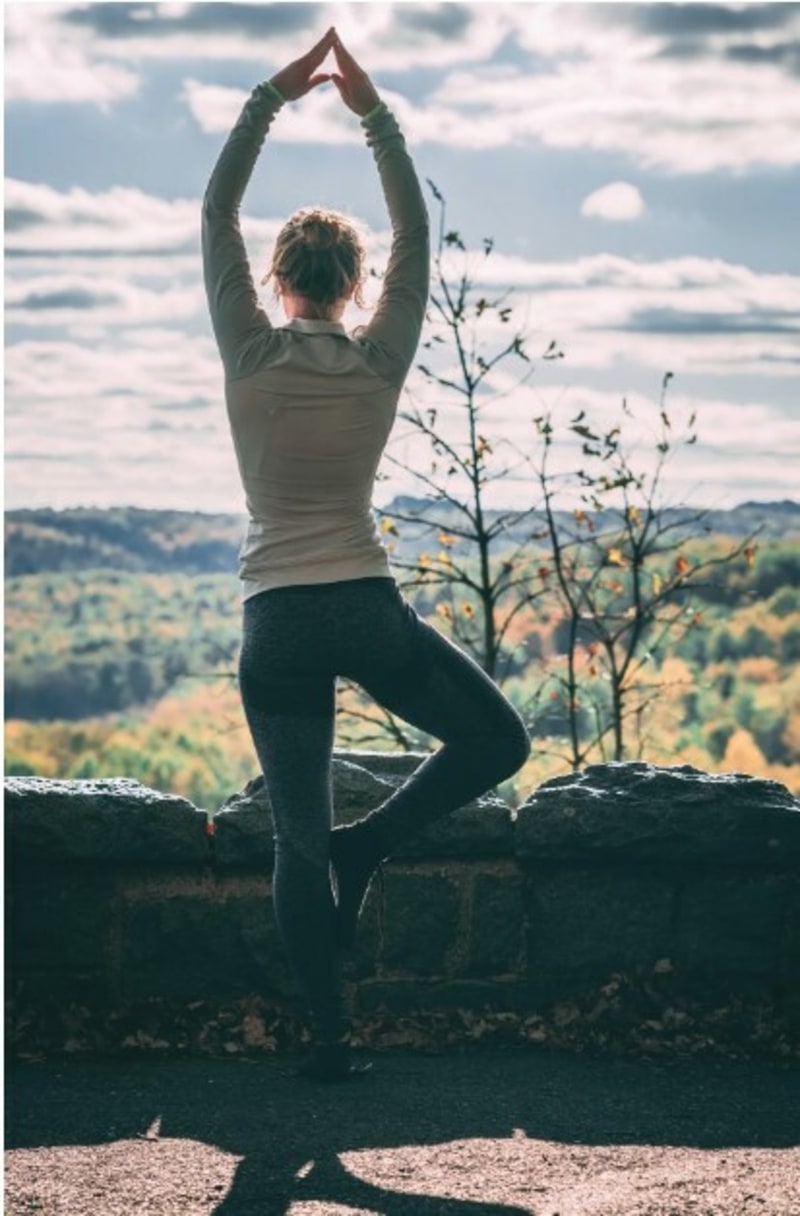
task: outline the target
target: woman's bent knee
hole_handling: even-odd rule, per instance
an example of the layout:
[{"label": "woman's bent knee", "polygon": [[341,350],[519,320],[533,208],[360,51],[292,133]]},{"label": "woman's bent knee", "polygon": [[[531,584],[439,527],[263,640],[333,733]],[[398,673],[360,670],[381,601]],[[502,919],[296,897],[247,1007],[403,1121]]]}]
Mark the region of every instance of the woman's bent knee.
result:
[{"label": "woman's bent knee", "polygon": [[492,750],[496,766],[500,775],[495,779],[499,782],[506,779],[516,773],[528,760],[531,748],[530,740],[525,724],[515,710],[511,709],[508,725],[505,730],[494,735],[492,741]]}]

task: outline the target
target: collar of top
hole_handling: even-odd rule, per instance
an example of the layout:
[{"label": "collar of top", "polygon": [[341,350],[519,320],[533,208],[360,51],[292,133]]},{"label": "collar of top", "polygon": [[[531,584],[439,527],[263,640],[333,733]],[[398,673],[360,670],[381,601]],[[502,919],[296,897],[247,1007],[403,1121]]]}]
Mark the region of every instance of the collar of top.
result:
[{"label": "collar of top", "polygon": [[341,322],[318,319],[294,318],[281,328],[291,331],[309,334],[333,334],[346,336],[346,330]]}]

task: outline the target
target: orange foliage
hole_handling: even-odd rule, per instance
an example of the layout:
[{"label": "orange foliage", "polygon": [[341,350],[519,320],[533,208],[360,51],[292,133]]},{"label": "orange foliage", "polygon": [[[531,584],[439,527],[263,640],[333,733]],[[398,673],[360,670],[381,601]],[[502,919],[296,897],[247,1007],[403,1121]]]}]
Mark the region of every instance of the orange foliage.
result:
[{"label": "orange foliage", "polygon": [[732,771],[748,773],[763,773],[766,766],[765,758],[750,732],[742,727],[733,732],[728,741],[722,763],[722,771]]},{"label": "orange foliage", "polygon": [[781,678],[781,669],[779,663],[773,658],[765,656],[754,656],[740,659],[738,664],[737,675],[741,680],[758,684],[777,683]]},{"label": "orange foliage", "polygon": [[[525,643],[532,634],[540,631],[540,618],[536,613],[534,607],[526,604],[512,619],[504,636],[504,644],[511,648]],[[497,625],[502,628],[506,615],[503,611],[497,613]]]}]

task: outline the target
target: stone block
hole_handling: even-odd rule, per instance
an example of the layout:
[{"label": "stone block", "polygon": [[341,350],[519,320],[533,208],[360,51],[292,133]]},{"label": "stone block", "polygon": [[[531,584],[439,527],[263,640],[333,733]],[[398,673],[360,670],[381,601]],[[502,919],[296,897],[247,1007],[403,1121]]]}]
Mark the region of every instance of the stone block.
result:
[{"label": "stone block", "polygon": [[381,751],[335,749],[333,755],[335,763],[339,761],[360,767],[384,780],[401,783],[432,753],[427,752]]},{"label": "stone block", "polygon": [[477,975],[498,975],[522,971],[522,959],[524,947],[524,931],[526,919],[523,880],[515,870],[508,870],[501,873],[479,873],[475,874],[468,930],[468,965],[470,973]]},{"label": "stone block", "polygon": [[552,779],[542,784],[519,810],[516,823],[515,850],[520,859],[554,860],[677,861],[686,864],[708,863],[762,865],[778,868],[796,868],[800,860],[800,802],[780,783],[740,774],[709,774],[688,766],[660,767],[641,762],[592,765],[582,772]]},{"label": "stone block", "polygon": [[349,823],[362,817],[389,798],[395,789],[395,783],[386,779],[383,773],[377,775],[358,764],[341,759],[333,759],[332,770],[334,820],[336,824]]},{"label": "stone block", "polygon": [[205,863],[209,855],[205,830],[206,814],[181,797],[158,792],[130,779],[86,780],[53,780],[34,777],[14,777],[5,780],[5,814],[6,854],[13,866],[29,856],[41,861],[170,862],[181,864]]},{"label": "stone block", "polygon": [[199,883],[196,891],[185,890],[171,894],[142,894],[126,903],[122,920],[122,959],[120,984],[124,1001],[154,996],[182,999],[217,998],[226,999],[251,992],[283,994],[294,990],[275,929],[271,903],[267,894],[243,893],[212,899]]},{"label": "stone block", "polygon": [[67,869],[43,867],[22,879],[16,876],[13,882],[14,898],[6,917],[7,966],[10,979],[42,970],[55,974],[73,971],[99,971],[107,966],[111,948],[115,879],[113,874],[86,867]]},{"label": "stone block", "polygon": [[384,969],[422,975],[442,974],[445,970],[447,957],[458,938],[461,896],[458,884],[444,873],[424,873],[386,869],[385,880],[384,925],[381,964]]},{"label": "stone block", "polygon": [[691,968],[701,967],[703,972],[738,973],[776,977],[786,898],[786,884],[784,875],[744,874],[705,875],[687,882],[679,892],[675,958],[678,964]]},{"label": "stone block", "polygon": [[523,1007],[528,1014],[545,1014],[556,1006],[592,1003],[615,973],[616,969],[591,962],[582,966],[540,965],[530,969],[524,988]]},{"label": "stone block", "polygon": [[271,875],[274,863],[273,827],[269,802],[263,787],[263,779],[259,778],[259,787],[250,793],[246,790],[230,799],[214,816],[214,843],[213,847],[214,865],[216,869],[244,868]]},{"label": "stone block", "polygon": [[487,795],[449,813],[414,835],[397,849],[394,856],[406,859],[452,859],[488,857],[510,857],[513,853],[514,841],[512,816],[509,808],[501,799]]},{"label": "stone block", "polygon": [[621,870],[566,869],[532,876],[528,882],[526,896],[528,919],[527,966],[530,975],[543,966],[578,968],[592,966],[600,971],[618,969],[664,957],[669,949],[673,891],[664,880],[644,874],[631,874]]}]

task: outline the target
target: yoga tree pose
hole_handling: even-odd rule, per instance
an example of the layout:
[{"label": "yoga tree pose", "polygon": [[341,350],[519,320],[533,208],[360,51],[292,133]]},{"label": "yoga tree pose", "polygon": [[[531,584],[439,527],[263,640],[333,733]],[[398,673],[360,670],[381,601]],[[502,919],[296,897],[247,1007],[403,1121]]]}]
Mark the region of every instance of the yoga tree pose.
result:
[{"label": "yoga tree pose", "polygon": [[[415,171],[395,118],[332,27],[311,50],[252,91],[213,169],[203,204],[202,243],[208,306],[224,369],[226,403],[249,519],[239,561],[243,590],[243,633],[239,677],[244,710],[269,794],[274,821],[275,855],[273,897],[279,937],[310,1012],[314,1046],[300,1070],[305,1076],[338,1081],[364,1069],[352,1060],[341,972],[373,874],[403,839],[513,775],[529,756],[529,739],[520,716],[476,663],[418,616],[402,596],[377,531],[371,507],[373,484],[425,318],[429,276],[428,218]],[[277,237],[269,273],[288,323],[274,327],[259,303],[239,227],[238,208],[265,137],[281,107],[329,81],[357,117],[375,160],[392,226],[392,246],[379,300],[369,323],[349,335],[340,320],[349,299],[361,300],[366,254],[356,227],[341,213],[305,208],[290,217]],[[338,676],[357,682],[376,702],[443,743],[383,804],[352,825],[334,827],[330,783]],[[318,71],[330,51],[337,71]]]}]

